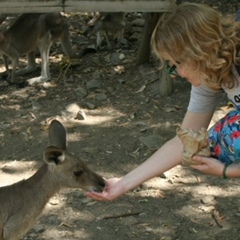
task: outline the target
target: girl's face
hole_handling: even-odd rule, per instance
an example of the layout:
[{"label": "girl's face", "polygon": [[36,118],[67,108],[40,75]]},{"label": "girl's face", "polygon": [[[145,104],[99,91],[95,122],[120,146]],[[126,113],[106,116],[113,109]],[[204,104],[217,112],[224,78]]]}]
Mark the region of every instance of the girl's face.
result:
[{"label": "girl's face", "polygon": [[[180,77],[184,78],[194,86],[197,87],[201,85],[200,76],[197,72],[193,70],[189,64],[177,62],[174,65],[171,61],[167,61],[172,69],[175,65],[175,70]],[[174,74],[174,75],[170,73],[171,77],[176,77],[176,74]]]}]

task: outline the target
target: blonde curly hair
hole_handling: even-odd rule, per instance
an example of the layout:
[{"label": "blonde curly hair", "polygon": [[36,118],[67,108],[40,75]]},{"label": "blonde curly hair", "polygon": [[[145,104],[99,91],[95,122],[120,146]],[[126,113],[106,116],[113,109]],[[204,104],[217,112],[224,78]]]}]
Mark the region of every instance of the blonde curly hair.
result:
[{"label": "blonde curly hair", "polygon": [[240,48],[240,23],[236,21],[234,16],[223,17],[220,13],[209,6],[203,4],[191,3],[184,3],[179,6],[171,13],[164,14],[160,19],[152,35],[151,43],[154,51],[164,65],[166,58],[172,59],[176,62],[180,62],[190,63],[198,73],[201,73],[201,79],[205,84],[214,89],[223,87],[232,88],[236,85],[236,79],[232,72],[232,65],[239,63],[240,58],[237,53]]}]

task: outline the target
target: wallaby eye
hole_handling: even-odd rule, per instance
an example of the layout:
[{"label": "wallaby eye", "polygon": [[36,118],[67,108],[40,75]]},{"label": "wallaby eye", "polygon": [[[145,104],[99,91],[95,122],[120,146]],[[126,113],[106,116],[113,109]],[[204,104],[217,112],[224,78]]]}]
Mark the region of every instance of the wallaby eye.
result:
[{"label": "wallaby eye", "polygon": [[84,172],[83,170],[78,170],[80,171],[74,171],[74,175],[77,177],[81,176]]}]

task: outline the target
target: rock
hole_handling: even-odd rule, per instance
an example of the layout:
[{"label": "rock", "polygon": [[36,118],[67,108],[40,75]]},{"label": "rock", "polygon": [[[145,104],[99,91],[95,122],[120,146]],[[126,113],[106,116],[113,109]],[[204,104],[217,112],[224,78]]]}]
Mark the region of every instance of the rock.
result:
[{"label": "rock", "polygon": [[81,110],[79,110],[76,117],[73,119],[80,120],[84,120],[85,118],[85,113]]},{"label": "rock", "polygon": [[36,225],[32,228],[36,231],[34,232],[41,233],[45,231],[43,230],[45,230],[43,225],[38,224]]},{"label": "rock", "polygon": [[99,93],[96,97],[97,100],[99,101],[106,100],[107,99],[107,95],[103,93]]},{"label": "rock", "polygon": [[159,136],[157,135],[149,135],[151,136],[144,137],[140,137],[140,141],[146,146],[150,149],[154,149],[152,150],[159,148],[160,144],[160,140],[161,140]]},{"label": "rock", "polygon": [[213,204],[215,200],[215,197],[213,196],[203,196],[205,197],[201,198],[201,202],[204,204]]},{"label": "rock", "polygon": [[88,90],[93,89],[99,88],[101,85],[100,81],[96,80],[91,80],[87,82],[86,86]]},{"label": "rock", "polygon": [[74,90],[77,96],[80,96],[78,97],[83,98],[87,96],[87,94],[88,94],[86,89],[81,87],[79,87]]}]

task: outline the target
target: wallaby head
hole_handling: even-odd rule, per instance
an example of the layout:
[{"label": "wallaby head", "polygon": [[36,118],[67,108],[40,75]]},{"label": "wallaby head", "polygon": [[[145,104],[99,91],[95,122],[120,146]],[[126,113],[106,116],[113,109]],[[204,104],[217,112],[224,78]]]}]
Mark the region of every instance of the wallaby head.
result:
[{"label": "wallaby head", "polygon": [[96,15],[96,16],[88,22],[86,29],[82,33],[86,36],[90,36],[94,34],[99,31],[103,31],[116,32],[123,29],[125,25],[124,19],[125,17],[125,13],[123,12],[110,12],[106,13],[101,12],[97,14]]},{"label": "wallaby head", "polygon": [[89,169],[85,162],[79,159],[71,153],[67,151],[67,147],[66,131],[62,124],[58,120],[53,120],[50,125],[49,130],[49,140],[50,146],[46,148],[44,155],[44,161],[48,164],[50,169],[56,177],[62,187],[79,188],[86,190],[91,190],[102,191],[105,186],[104,179]]},{"label": "wallaby head", "polygon": [[96,16],[89,21],[88,22],[85,26],[83,31],[83,35],[87,37],[88,37],[101,30],[102,30],[102,22],[99,15]]},{"label": "wallaby head", "polygon": [[116,32],[123,29],[125,26],[125,20],[124,22],[125,17],[125,13],[123,12],[115,12],[111,13],[102,13],[102,17],[101,19],[103,23],[102,24],[103,30],[112,32]]}]

